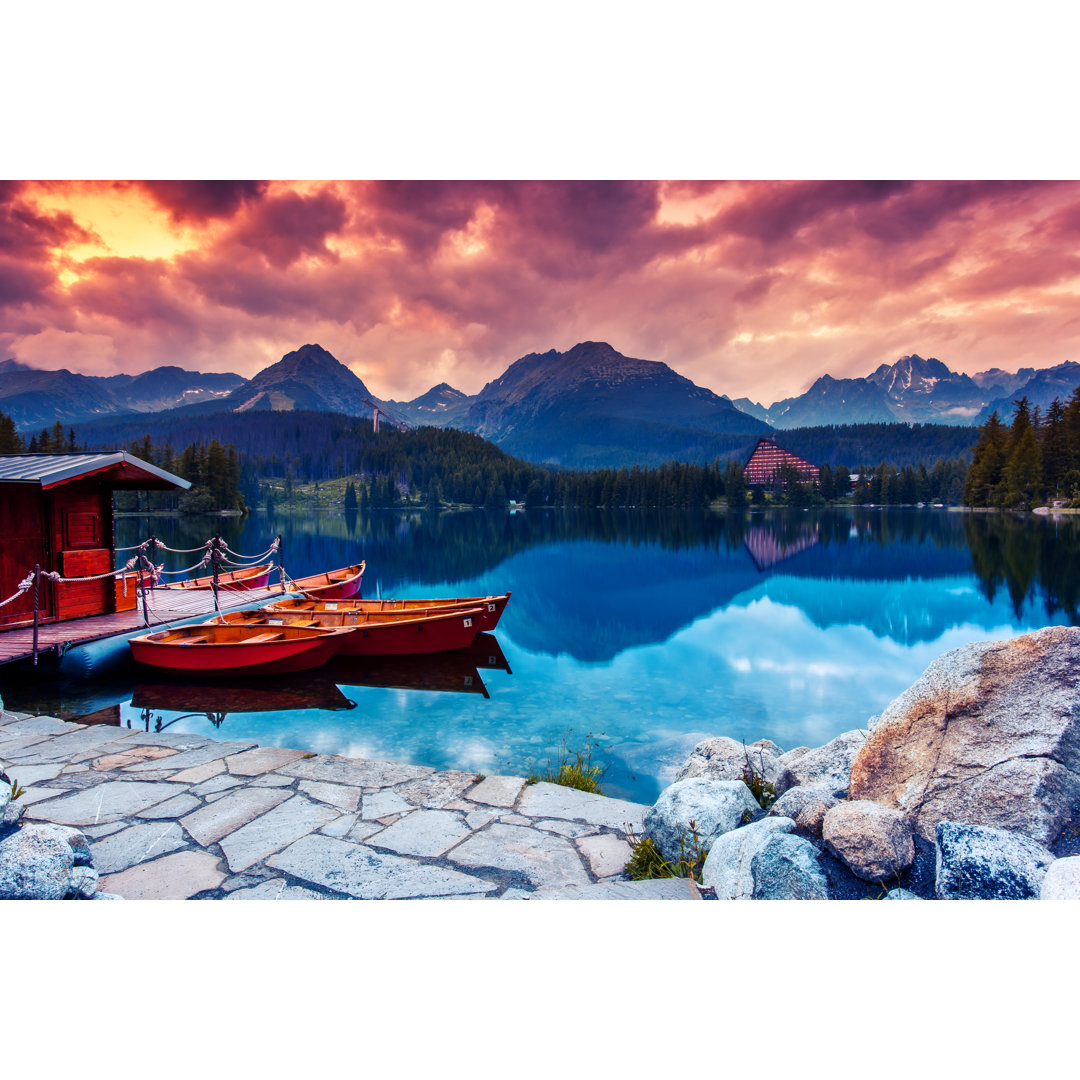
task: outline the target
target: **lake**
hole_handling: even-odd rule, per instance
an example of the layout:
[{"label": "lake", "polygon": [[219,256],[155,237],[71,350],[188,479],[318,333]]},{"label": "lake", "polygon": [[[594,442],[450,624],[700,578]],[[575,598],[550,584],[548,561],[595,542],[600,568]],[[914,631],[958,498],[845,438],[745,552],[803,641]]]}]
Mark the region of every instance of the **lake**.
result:
[{"label": "lake", "polygon": [[[593,736],[609,794],[651,803],[700,739],[721,733],[748,742],[767,737],[784,747],[815,746],[866,722],[916,679],[938,654],[973,640],[1006,638],[1051,624],[1080,624],[1080,520],[931,509],[852,509],[816,511],[706,512],[373,512],[253,515],[246,519],[119,518],[116,543],[122,548],[154,535],[172,548],[193,548],[218,530],[235,552],[258,554],[280,534],[285,570],[296,577],[366,559],[364,597],[513,594],[493,639],[479,639],[471,654],[388,662],[358,660],[319,672],[232,686],[175,684],[134,668],[122,678],[74,683],[1,676],[0,690],[8,707],[182,732],[490,774],[540,771]],[[167,569],[187,566],[193,555],[169,555]]]}]

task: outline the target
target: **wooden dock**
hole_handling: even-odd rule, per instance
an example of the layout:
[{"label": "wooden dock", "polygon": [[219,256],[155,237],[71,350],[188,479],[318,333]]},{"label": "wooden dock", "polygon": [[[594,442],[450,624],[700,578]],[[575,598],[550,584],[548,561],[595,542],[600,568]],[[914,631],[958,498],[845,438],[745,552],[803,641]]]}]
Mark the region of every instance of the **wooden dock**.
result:
[{"label": "wooden dock", "polygon": [[[68,620],[41,623],[38,628],[38,655],[53,652],[61,654],[67,647],[144,629],[148,631],[175,621],[183,621],[202,615],[208,618],[214,614],[213,595],[208,591],[156,589],[148,595],[149,626],[145,624],[141,597],[135,610]],[[33,626],[20,627],[0,630],[0,666],[33,657]],[[224,611],[261,602],[268,603],[283,596],[280,587],[219,592],[219,608]]]}]

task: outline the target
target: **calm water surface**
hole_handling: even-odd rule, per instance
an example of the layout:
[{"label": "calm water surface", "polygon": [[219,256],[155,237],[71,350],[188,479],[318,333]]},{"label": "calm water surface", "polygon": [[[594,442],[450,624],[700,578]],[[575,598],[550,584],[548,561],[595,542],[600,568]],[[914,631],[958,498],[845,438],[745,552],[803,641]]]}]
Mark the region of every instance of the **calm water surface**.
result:
[{"label": "calm water surface", "polygon": [[[479,640],[473,655],[390,663],[357,661],[333,670],[232,687],[172,685],[135,669],[121,679],[74,684],[6,679],[0,689],[9,708],[42,708],[67,717],[96,712],[106,721],[335,753],[382,758],[494,774],[544,768],[559,755],[564,736],[574,748],[591,732],[604,746],[608,793],[651,802],[700,738],[721,733],[748,742],[767,736],[783,746],[816,745],[865,722],[917,678],[935,656],[968,641],[1009,637],[1054,623],[1080,624],[1080,522],[1029,517],[897,509],[719,515],[666,513],[401,514],[253,516],[247,520],[126,518],[119,521],[117,545],[134,544],[152,533],[175,548],[194,547],[217,528],[236,552],[259,553],[280,533],[286,570],[294,577],[366,559],[365,597],[514,594],[493,640]],[[191,556],[175,556],[168,568],[184,566]]]}]

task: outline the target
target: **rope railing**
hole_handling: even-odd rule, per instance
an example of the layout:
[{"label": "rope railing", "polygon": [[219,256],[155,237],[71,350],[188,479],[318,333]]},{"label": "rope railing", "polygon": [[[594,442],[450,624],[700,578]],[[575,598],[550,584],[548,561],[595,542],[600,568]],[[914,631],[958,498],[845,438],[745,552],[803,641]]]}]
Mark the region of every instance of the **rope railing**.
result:
[{"label": "rope railing", "polygon": [[35,576],[35,572],[31,571],[19,584],[16,592],[0,603],[1,608],[12,602],[32,588],[34,584]]}]

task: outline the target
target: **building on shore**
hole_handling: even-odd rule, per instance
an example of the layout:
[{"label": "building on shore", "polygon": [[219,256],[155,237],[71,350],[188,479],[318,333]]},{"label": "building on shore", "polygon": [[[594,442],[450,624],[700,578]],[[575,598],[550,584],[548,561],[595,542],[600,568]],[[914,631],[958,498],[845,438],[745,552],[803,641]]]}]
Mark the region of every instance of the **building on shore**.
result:
[{"label": "building on shore", "polygon": [[744,468],[744,477],[749,486],[784,486],[788,475],[797,475],[800,482],[817,484],[820,479],[820,471],[819,467],[784,449],[772,439],[760,438],[757,443]]},{"label": "building on shore", "polygon": [[[112,573],[115,564],[112,495],[115,490],[170,490],[190,488],[189,482],[123,451],[107,453],[0,454],[0,602],[0,628],[33,622],[36,590],[38,620],[45,622],[116,612],[118,597]],[[37,588],[16,593],[38,565],[43,573]],[[65,581],[47,579],[46,574],[62,575]],[[134,606],[134,592],[127,606]]]}]

